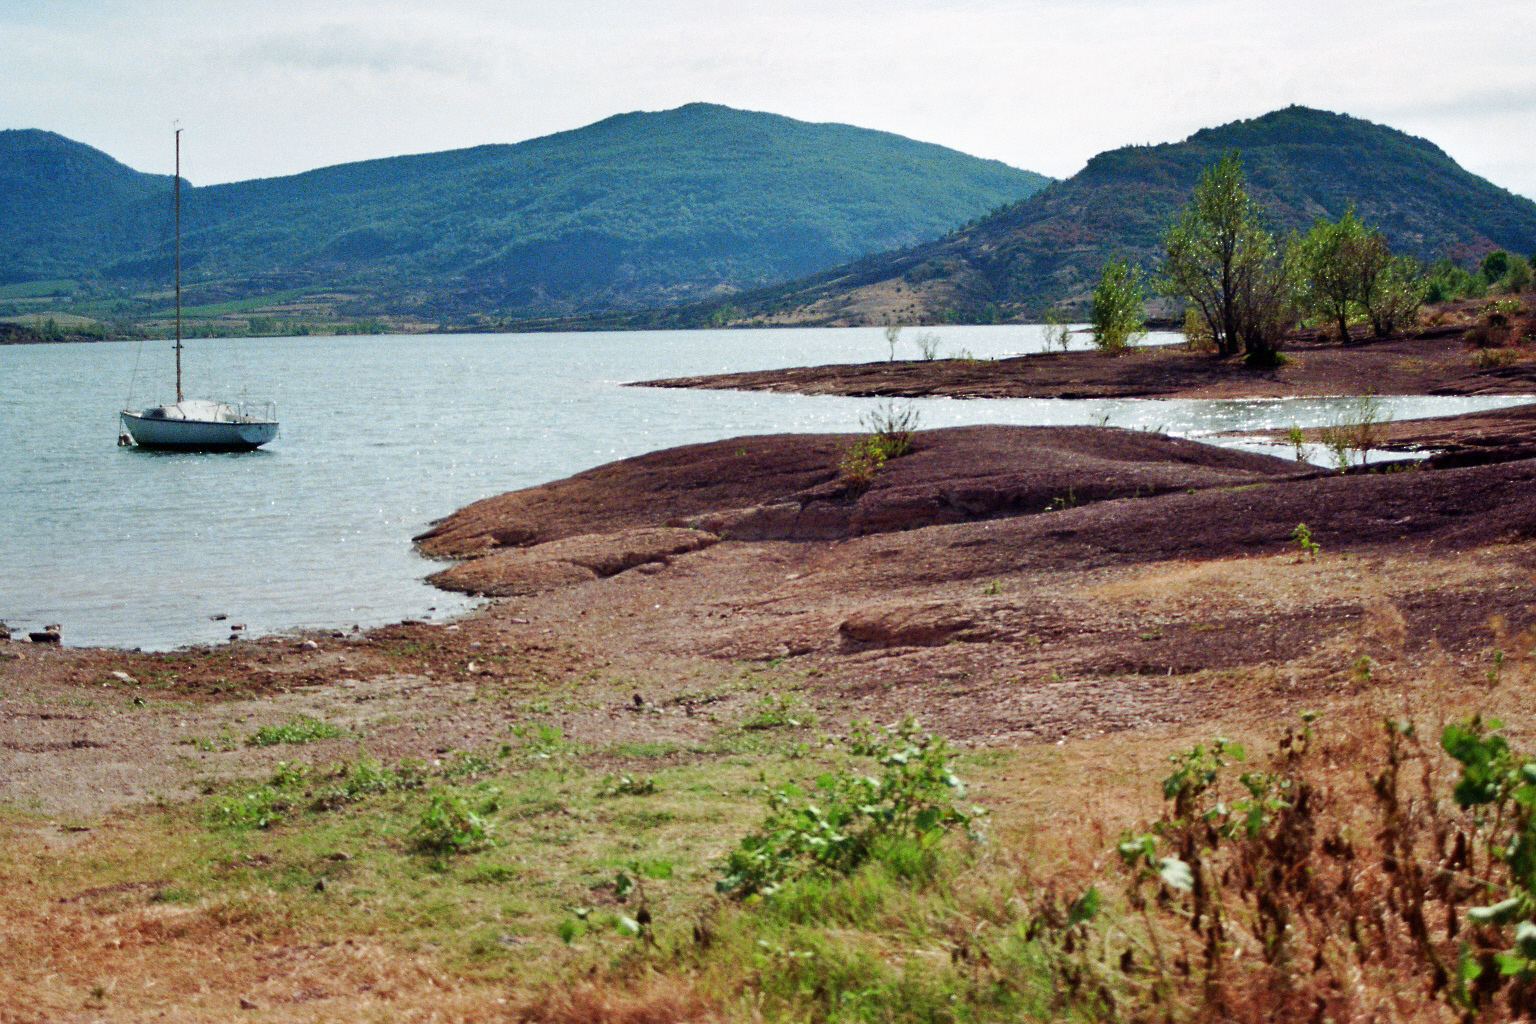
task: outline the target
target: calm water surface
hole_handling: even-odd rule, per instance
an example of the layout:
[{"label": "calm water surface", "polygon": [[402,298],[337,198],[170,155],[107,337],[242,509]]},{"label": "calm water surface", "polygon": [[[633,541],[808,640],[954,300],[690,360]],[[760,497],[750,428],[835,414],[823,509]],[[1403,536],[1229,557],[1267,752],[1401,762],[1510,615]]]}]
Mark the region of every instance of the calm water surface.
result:
[{"label": "calm water surface", "polygon": [[[165,400],[171,356],[167,342],[0,347],[0,618],[22,631],[61,622],[66,644],[161,648],[224,640],[238,623],[251,635],[301,628],[365,627],[408,617],[446,617],[469,605],[421,582],[437,566],[415,555],[409,538],[471,501],[659,448],[744,434],[857,430],[875,400],[621,387],[624,381],[807,364],[871,361],[890,354],[881,329],[872,329],[310,338],[191,341],[186,354],[187,395],[278,399],[282,436],[261,452],[233,455],[157,454],[116,447],[116,412],[126,405]],[[1099,423],[1186,435],[1337,422],[1341,403],[1318,399],[1256,402],[999,400],[916,402],[923,427],[976,423],[1063,424]],[[1037,327],[943,327],[940,352],[985,358],[1040,350]],[[1519,399],[1385,399],[1384,412],[1399,419],[1511,404]]]}]

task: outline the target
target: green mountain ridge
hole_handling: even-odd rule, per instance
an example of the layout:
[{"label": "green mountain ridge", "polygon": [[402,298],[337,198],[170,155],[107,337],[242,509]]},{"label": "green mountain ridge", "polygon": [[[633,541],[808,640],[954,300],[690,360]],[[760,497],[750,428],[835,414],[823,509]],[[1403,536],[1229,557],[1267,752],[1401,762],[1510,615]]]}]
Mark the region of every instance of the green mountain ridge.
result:
[{"label": "green mountain ridge", "polygon": [[[357,162],[291,176],[183,189],[183,265],[193,301],[219,301],[284,289],[352,291],[364,307],[438,318],[546,314],[653,306],[769,284],[938,235],[971,218],[1034,192],[1049,178],[891,134],[698,103],[663,112],[619,114],[583,128],[518,143]],[[105,284],[144,290],[169,279],[169,176],[139,175],[86,146],[43,132],[0,133],[0,166],[15,199],[0,207],[0,232],[13,241],[0,254],[0,282],[96,275]]]},{"label": "green mountain ridge", "polygon": [[[760,319],[814,323],[881,323],[889,320],[986,322],[1037,317],[1053,304],[1083,309],[1105,261],[1123,255],[1151,271],[1160,259],[1162,232],[1188,200],[1201,173],[1232,148],[1241,152],[1250,189],[1276,231],[1306,230],[1319,215],[1335,220],[1353,203],[1360,218],[1382,230],[1395,250],[1430,260],[1446,257],[1466,261],[1499,247],[1525,253],[1536,251],[1536,204],[1465,171],[1432,142],[1346,115],[1293,106],[1252,119],[1201,130],[1180,143],[1126,147],[1098,154],[1077,174],[935,241],[866,258],[792,282],[731,298],[734,315],[742,322]],[[682,323],[697,312],[676,311],[670,319]]]}]

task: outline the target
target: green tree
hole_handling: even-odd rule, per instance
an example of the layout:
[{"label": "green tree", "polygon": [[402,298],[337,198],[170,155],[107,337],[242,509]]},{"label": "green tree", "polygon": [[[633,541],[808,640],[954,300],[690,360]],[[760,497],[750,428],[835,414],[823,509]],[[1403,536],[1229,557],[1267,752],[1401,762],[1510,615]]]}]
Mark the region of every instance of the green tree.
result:
[{"label": "green tree", "polygon": [[1240,157],[1235,149],[1205,171],[1190,202],[1163,236],[1164,258],[1158,287],[1166,294],[1185,298],[1198,312],[1222,357],[1245,353],[1250,362],[1272,362],[1288,317],[1294,308],[1294,295],[1289,293],[1295,269],[1287,265],[1286,254],[1262,226],[1257,207],[1246,190]]},{"label": "green tree", "polygon": [[1380,272],[1369,281],[1362,294],[1362,303],[1376,337],[1384,337],[1413,320],[1428,291],[1426,276],[1418,261],[1408,256],[1393,256],[1388,258]]},{"label": "green tree", "polygon": [[1091,320],[1094,344],[1101,349],[1117,352],[1139,342],[1145,334],[1144,295],[1141,270],[1124,259],[1115,259],[1103,266],[1099,285],[1094,289]]},{"label": "green tree", "polygon": [[1517,293],[1529,287],[1533,279],[1533,273],[1531,263],[1524,257],[1512,254],[1506,271],[1502,280],[1505,288],[1512,293]]},{"label": "green tree", "polygon": [[1299,259],[1304,303],[1309,310],[1327,316],[1336,323],[1341,340],[1348,340],[1348,322],[1361,316],[1368,318],[1377,337],[1388,334],[1413,316],[1429,288],[1423,271],[1413,259],[1393,255],[1383,234],[1358,220],[1352,206],[1336,223],[1319,218],[1300,244]]},{"label": "green tree", "polygon": [[1460,298],[1479,298],[1486,294],[1486,283],[1480,274],[1474,274],[1448,258],[1443,258],[1428,271],[1425,300],[1432,303],[1449,301]]},{"label": "green tree", "polygon": [[1487,254],[1481,262],[1481,270],[1486,281],[1491,286],[1496,285],[1503,278],[1509,267],[1510,255],[1506,250],[1498,249]]},{"label": "green tree", "polygon": [[1305,277],[1305,301],[1310,311],[1326,316],[1335,323],[1341,340],[1348,340],[1350,322],[1362,315],[1361,282],[1365,277],[1378,272],[1384,256],[1389,259],[1391,255],[1372,242],[1376,236],[1357,218],[1352,205],[1336,223],[1319,217],[1301,243],[1302,271]]}]

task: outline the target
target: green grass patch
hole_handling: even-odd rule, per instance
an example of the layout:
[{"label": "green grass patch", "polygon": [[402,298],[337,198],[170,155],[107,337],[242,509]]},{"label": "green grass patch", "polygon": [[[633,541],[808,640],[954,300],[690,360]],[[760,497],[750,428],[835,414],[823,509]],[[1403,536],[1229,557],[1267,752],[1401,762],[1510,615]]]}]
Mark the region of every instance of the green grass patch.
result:
[{"label": "green grass patch", "polygon": [[269,746],[281,744],[298,744],[343,736],[343,730],[333,724],[307,716],[296,716],[285,723],[262,726],[247,737],[246,744],[250,746]]},{"label": "green grass patch", "polygon": [[0,285],[0,301],[42,297],[66,296],[72,294],[77,287],[77,282],[71,279],[55,279],[46,281],[23,282],[4,285]]}]

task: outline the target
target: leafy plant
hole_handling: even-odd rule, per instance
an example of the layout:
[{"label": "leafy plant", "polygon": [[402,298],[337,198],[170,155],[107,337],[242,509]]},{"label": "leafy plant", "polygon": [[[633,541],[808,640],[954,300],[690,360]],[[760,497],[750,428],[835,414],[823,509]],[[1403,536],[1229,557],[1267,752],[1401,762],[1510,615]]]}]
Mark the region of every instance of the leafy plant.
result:
[{"label": "leafy plant", "polygon": [[866,487],[884,466],[887,457],[878,441],[871,437],[865,437],[851,445],[845,450],[839,465],[839,477],[848,486],[858,488]]},{"label": "leafy plant", "polygon": [[1044,342],[1044,350],[1048,352],[1058,348],[1063,352],[1068,351],[1070,340],[1070,328],[1061,310],[1054,307],[1046,311],[1042,321],[1042,331]]},{"label": "leafy plant", "polygon": [[411,834],[419,849],[441,855],[474,852],[495,845],[494,830],[486,816],[498,808],[497,792],[482,792],[472,794],[450,787],[443,787],[433,793]]},{"label": "leafy plant", "polygon": [[1138,343],[1145,335],[1144,293],[1141,270],[1124,259],[1115,259],[1103,265],[1099,285],[1094,289],[1091,319],[1094,344],[1103,351],[1119,352]]},{"label": "leafy plant", "polygon": [[871,432],[845,450],[839,466],[839,474],[844,483],[853,487],[867,486],[883,467],[887,460],[903,456],[911,452],[914,434],[920,421],[920,413],[912,406],[899,407],[890,402],[873,409],[861,416],[861,425]]},{"label": "leafy plant", "polygon": [[1315,560],[1316,556],[1321,549],[1313,539],[1312,533],[1305,523],[1298,523],[1292,533],[1292,539],[1299,547],[1303,554]]},{"label": "leafy plant", "polygon": [[741,728],[751,730],[765,730],[769,729],[811,727],[816,724],[816,716],[807,709],[801,699],[791,694],[775,695],[769,694],[761,698],[754,712],[743,721]]},{"label": "leafy plant", "polygon": [[340,728],[327,722],[307,716],[298,715],[283,724],[263,726],[247,737],[246,744],[250,746],[265,746],[283,744],[297,744],[338,737],[344,734]]},{"label": "leafy plant", "polygon": [[1299,425],[1294,424],[1287,429],[1286,438],[1287,444],[1293,447],[1296,462],[1306,462],[1306,440],[1305,433]]},{"label": "leafy plant", "polygon": [[[1462,980],[1480,982],[1483,989],[1494,989],[1506,983],[1513,984],[1512,1003],[1536,1009],[1536,758],[1516,754],[1496,731],[1502,723],[1477,717],[1444,727],[1440,746],[1463,768],[1451,794],[1458,807],[1477,810],[1475,819],[1485,852],[1478,878],[1488,895],[1504,897],[1466,911],[1467,919],[1483,931],[1481,939],[1495,950],[1492,964],[1463,955]],[[1476,857],[1469,860],[1469,867],[1476,869]]]},{"label": "leafy plant", "polygon": [[612,776],[605,776],[603,782],[596,795],[601,797],[653,795],[659,789],[653,777],[638,778],[625,773],[616,778]]},{"label": "leafy plant", "polygon": [[282,821],[294,805],[293,799],[272,786],[262,786],[235,793],[215,801],[208,811],[210,823],[217,827],[266,829]]},{"label": "leafy plant", "polygon": [[768,789],[768,814],[759,830],[745,838],[729,856],[717,890],[740,898],[772,894],[794,879],[813,874],[846,875],[876,856],[909,860],[917,871],[930,862],[938,843],[954,829],[969,825],[973,817],[950,802],[951,797],[964,795],[964,786],[951,770],[949,748],[942,738],[922,734],[911,717],[899,725],[881,730],[856,725],[846,744],[849,754],[872,760],[879,776],[862,774],[850,767],[820,775],[808,789],[791,782]]},{"label": "leafy plant", "polygon": [[898,458],[911,452],[913,439],[921,419],[920,412],[912,405],[899,406],[894,403],[883,403],[860,416],[860,424],[868,430],[873,441],[887,459]]}]

